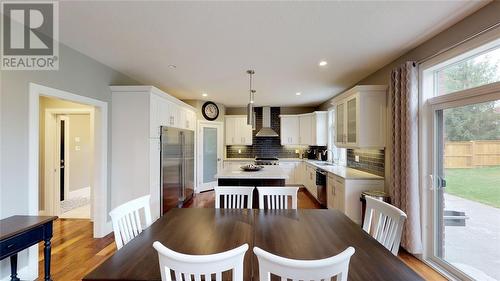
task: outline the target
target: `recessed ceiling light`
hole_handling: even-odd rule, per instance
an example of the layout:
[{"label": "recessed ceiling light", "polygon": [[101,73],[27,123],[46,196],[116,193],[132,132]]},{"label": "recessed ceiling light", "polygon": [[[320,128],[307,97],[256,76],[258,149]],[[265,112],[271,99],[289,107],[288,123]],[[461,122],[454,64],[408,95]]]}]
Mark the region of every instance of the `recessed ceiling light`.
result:
[{"label": "recessed ceiling light", "polygon": [[172,69],[176,69],[176,65],[171,64],[169,65],[167,66]]},{"label": "recessed ceiling light", "polygon": [[301,95],[301,92],[296,92],[296,95],[299,96]]},{"label": "recessed ceiling light", "polygon": [[319,66],[326,66],[328,64],[327,61],[320,61],[319,64]]},{"label": "recessed ceiling light", "polygon": [[207,97],[209,95],[206,93],[202,93],[203,98],[204,97]]}]

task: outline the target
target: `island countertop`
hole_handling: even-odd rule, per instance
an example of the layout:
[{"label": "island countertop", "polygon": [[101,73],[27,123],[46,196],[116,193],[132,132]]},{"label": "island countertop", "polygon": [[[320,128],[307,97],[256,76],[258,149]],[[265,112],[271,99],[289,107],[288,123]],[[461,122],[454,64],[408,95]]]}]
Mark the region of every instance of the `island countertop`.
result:
[{"label": "island countertop", "polygon": [[272,165],[268,165],[259,171],[255,171],[251,172],[241,170],[240,167],[229,167],[222,169],[222,171],[215,176],[218,179],[287,179],[289,178],[287,174],[283,169],[276,165],[276,166]]}]

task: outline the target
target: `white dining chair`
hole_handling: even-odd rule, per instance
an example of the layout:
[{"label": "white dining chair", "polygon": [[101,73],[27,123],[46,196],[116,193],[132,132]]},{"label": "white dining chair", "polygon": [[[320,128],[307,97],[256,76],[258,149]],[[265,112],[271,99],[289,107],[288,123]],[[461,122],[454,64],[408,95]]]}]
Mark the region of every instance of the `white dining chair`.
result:
[{"label": "white dining chair", "polygon": [[[254,186],[218,186],[214,188],[215,192],[215,208],[226,208],[241,209],[245,208],[245,201],[246,203],[247,209],[252,209],[253,205],[253,194]],[[223,199],[223,206],[221,203],[221,195]]]},{"label": "white dining chair", "polygon": [[366,196],[366,210],[363,225],[363,230],[364,230],[395,255],[397,255],[399,249],[403,227],[405,221],[407,216],[404,212],[394,206],[382,201]]},{"label": "white dining chair", "polygon": [[288,209],[288,200],[291,196],[292,209],[297,209],[297,192],[300,187],[288,186],[281,186],[277,187],[265,186],[257,187],[258,191],[259,199],[259,209],[265,209],[265,201],[267,204],[267,209]]},{"label": "white dining chair", "polygon": [[[115,242],[118,250],[142,232],[144,228],[148,227],[152,222],[150,206],[150,194],[127,202],[113,209],[109,214],[112,220]],[[143,209],[144,217],[144,222],[141,221],[141,209]]]},{"label": "white dining chair", "polygon": [[215,275],[215,281],[222,281],[222,272],[232,270],[232,280],[237,281],[243,280],[243,267],[245,254],[249,247],[248,244],[245,244],[225,252],[208,255],[189,255],[176,252],[166,247],[156,240],[152,245],[158,252],[161,277],[161,281],[172,281],[171,274],[173,270],[176,281],[189,280],[201,281],[203,276],[205,281],[213,280],[211,275]]},{"label": "white dining chair", "polygon": [[350,258],[355,253],[355,249],[351,247],[336,255],[328,258],[317,260],[298,260],[281,257],[265,251],[255,246],[253,250],[258,259],[259,267],[259,275],[261,281],[271,281],[271,274],[277,276],[281,277],[281,280],[286,280],[290,279],[295,280],[318,280],[331,280],[332,277],[336,277],[336,281],[347,281]]}]

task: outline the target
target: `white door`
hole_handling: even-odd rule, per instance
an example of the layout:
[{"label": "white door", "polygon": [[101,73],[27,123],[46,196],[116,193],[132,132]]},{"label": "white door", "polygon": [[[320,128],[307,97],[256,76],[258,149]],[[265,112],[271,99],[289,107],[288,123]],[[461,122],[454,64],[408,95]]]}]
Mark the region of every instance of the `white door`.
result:
[{"label": "white door", "polygon": [[197,193],[213,189],[217,184],[216,174],[222,169],[223,161],[222,163],[223,153],[223,123],[219,122],[199,121],[198,126],[198,141],[197,150],[198,158],[197,181],[196,193]]}]

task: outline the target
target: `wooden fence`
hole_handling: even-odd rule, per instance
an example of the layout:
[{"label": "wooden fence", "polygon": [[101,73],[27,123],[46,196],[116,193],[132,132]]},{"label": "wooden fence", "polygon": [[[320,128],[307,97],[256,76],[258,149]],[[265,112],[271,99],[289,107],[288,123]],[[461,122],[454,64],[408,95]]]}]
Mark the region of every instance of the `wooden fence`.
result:
[{"label": "wooden fence", "polygon": [[444,163],[445,168],[475,168],[479,167],[500,165],[500,140],[494,141],[495,140],[477,141],[455,142],[445,142]]}]

